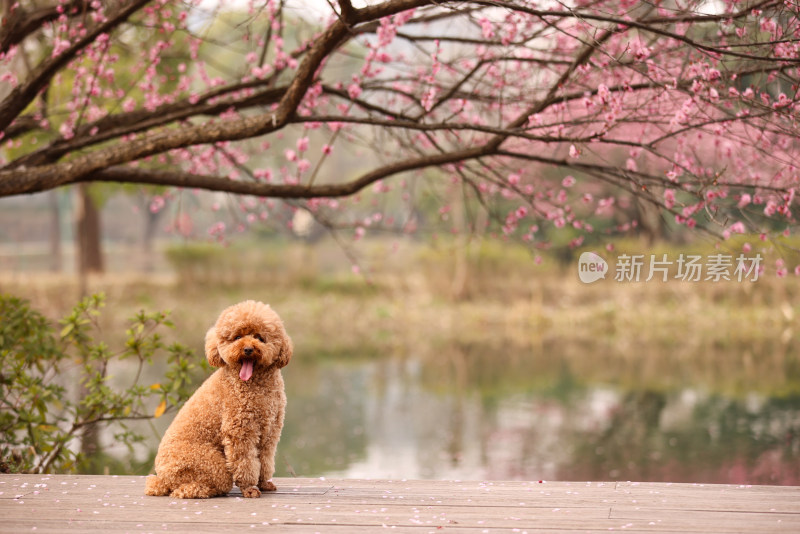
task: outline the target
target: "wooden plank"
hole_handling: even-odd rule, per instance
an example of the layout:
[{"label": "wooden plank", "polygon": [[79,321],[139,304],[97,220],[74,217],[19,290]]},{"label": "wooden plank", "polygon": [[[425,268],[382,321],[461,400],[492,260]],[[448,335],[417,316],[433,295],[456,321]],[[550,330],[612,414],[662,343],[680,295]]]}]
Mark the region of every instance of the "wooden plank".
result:
[{"label": "wooden plank", "polygon": [[639,494],[646,493],[671,494],[679,494],[683,495],[700,494],[707,495],[711,493],[728,494],[744,493],[748,495],[785,495],[800,499],[800,486],[776,486],[754,485],[709,484],[659,483],[619,482],[616,486],[616,492],[635,493]]},{"label": "wooden plank", "polygon": [[641,507],[614,507],[611,512],[610,519],[619,519],[641,525],[644,520],[650,526],[664,525],[668,528],[679,528],[691,532],[800,532],[800,514],[745,512],[733,512],[685,510],[664,510],[657,508]]},{"label": "wooden plank", "polygon": [[0,475],[0,533],[36,532],[61,533],[116,531],[121,532],[183,532],[195,534],[224,531],[249,532],[275,527],[292,532],[374,532],[377,528],[413,533],[446,531],[476,533],[500,530],[512,532],[589,532],[624,530],[628,532],[696,532],[733,533],[758,531],[781,532],[800,532],[800,488],[790,487],[633,483],[410,481],[368,480],[276,479],[279,491],[263,495],[261,499],[244,499],[237,491],[224,498],[189,500],[143,496],[144,477],[82,476]]},{"label": "wooden plank", "polygon": [[[4,522],[6,530],[0,528],[0,532],[16,533],[29,532],[36,534],[61,534],[65,532],[72,534],[97,534],[113,532],[132,533],[205,534],[219,534],[223,532],[234,532],[238,529],[213,523],[197,524],[189,525],[182,523],[122,522],[95,522],[71,523],[66,531],[61,522],[46,521],[37,523],[37,530],[31,531],[30,523],[10,522]],[[376,532],[375,526],[365,527],[360,527],[349,525],[324,525],[324,532],[334,534],[367,534]],[[280,531],[297,534],[321,532],[322,527],[315,525],[285,525],[279,525]],[[429,527],[396,527],[392,526],[385,529],[393,534],[425,534],[431,531]],[[274,532],[276,525],[255,524],[241,530],[249,532]],[[482,531],[469,529],[471,533],[477,534]],[[456,531],[448,529],[448,533]]]},{"label": "wooden plank", "polygon": [[[384,531],[394,534],[421,534],[445,532],[449,533],[481,534],[488,531],[501,532],[497,529],[454,527],[444,527],[438,530],[423,526],[409,527],[400,527],[392,525],[377,527],[362,527],[350,525],[309,525],[297,524],[265,525],[257,524],[242,531],[251,532],[273,532],[277,530],[294,534],[313,534],[321,532],[335,534],[367,534]],[[74,524],[70,526],[69,534],[97,534],[103,532],[154,533],[163,532],[171,534],[218,534],[222,532],[236,532],[235,528],[231,529],[210,523],[189,526],[179,523],[98,523],[92,524]],[[59,534],[65,531],[57,524],[41,524],[34,534]],[[9,532],[26,532],[26,525],[13,523],[9,525]],[[542,529],[530,530],[508,529],[507,532],[542,532],[547,530]],[[557,529],[560,534],[573,532],[578,533],[586,532],[585,530]],[[628,528],[623,531],[627,534],[637,534],[645,531]],[[660,530],[658,534],[681,534],[680,531]]]},{"label": "wooden plank", "polygon": [[704,484],[664,484],[642,483],[619,483],[618,490],[617,504],[626,504],[640,506],[657,507],[663,510],[696,510],[741,512],[742,511],[791,513],[800,513],[800,488],[783,486],[714,485]]},{"label": "wooden plank", "polygon": [[[89,476],[62,475],[5,475],[0,478],[0,499],[13,499],[19,496],[25,496],[44,491],[66,495],[82,497],[86,495],[102,493],[108,495],[143,495],[145,481],[145,477]],[[323,495],[332,488],[332,484],[316,479],[285,479],[271,495]],[[241,492],[238,488],[234,488],[229,497],[241,496]]]},{"label": "wooden plank", "polygon": [[716,497],[712,495],[701,495],[687,496],[677,495],[665,497],[644,495],[646,496],[619,496],[615,501],[615,506],[631,506],[657,508],[664,510],[728,511],[733,512],[749,511],[756,512],[771,512],[800,514],[800,499],[779,495],[775,496],[745,495],[730,497]]}]

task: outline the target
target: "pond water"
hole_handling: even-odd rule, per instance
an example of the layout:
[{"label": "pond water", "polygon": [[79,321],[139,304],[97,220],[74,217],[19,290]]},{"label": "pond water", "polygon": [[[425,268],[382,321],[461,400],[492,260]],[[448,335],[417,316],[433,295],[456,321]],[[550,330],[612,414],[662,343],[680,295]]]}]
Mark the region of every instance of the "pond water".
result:
[{"label": "pond water", "polygon": [[[296,353],[293,362],[284,370],[289,406],[278,453],[276,476],[435,479],[614,480],[800,485],[800,392],[796,388],[800,373],[791,354],[754,360],[751,354],[788,349],[741,347],[737,351],[699,348],[697,353],[673,357],[674,350],[663,347],[636,347],[635,355],[613,354],[613,347],[546,345],[511,350],[487,346],[443,344],[420,355],[354,355],[318,358]],[[153,454],[159,438],[151,433],[149,455]],[[161,433],[169,422],[164,416],[156,426]]]}]

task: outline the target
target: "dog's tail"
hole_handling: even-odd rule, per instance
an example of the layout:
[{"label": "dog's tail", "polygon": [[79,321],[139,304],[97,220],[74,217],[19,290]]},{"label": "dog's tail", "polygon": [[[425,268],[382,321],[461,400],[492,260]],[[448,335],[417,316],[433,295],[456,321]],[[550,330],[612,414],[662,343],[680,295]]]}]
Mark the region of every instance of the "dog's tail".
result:
[{"label": "dog's tail", "polygon": [[151,475],[146,478],[145,495],[154,496],[165,496],[170,494],[171,488],[163,482],[155,475]]}]

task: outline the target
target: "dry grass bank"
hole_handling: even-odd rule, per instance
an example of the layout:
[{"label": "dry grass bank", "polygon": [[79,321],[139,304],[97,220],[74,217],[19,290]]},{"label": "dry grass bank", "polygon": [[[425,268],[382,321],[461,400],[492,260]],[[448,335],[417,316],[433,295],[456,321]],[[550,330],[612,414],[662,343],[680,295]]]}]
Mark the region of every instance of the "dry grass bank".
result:
[{"label": "dry grass bank", "polygon": [[[248,297],[269,302],[280,312],[300,351],[313,358],[411,355],[457,365],[466,358],[483,358],[533,374],[567,362],[573,370],[598,379],[635,382],[642,380],[668,388],[690,381],[727,389],[744,390],[754,387],[790,392],[800,387],[796,314],[800,313],[800,279],[793,276],[781,279],[768,275],[755,282],[661,282],[619,283],[610,278],[587,286],[578,280],[575,264],[563,266],[550,257],[539,266],[518,249],[471,249],[461,256],[451,248],[403,250],[390,255],[377,246],[367,251],[375,268],[368,280],[331,263],[321,248],[284,245],[223,253],[192,250],[175,262],[176,273],[145,275],[110,274],[89,279],[88,290],[108,295],[102,326],[105,336],[123,331],[125,319],[140,309],[172,311],[177,339],[201,351],[204,332],[223,307]],[[35,307],[54,319],[63,315],[77,300],[80,288],[73,277],[39,274],[0,276],[0,290],[29,298]],[[460,294],[454,297],[453,282],[460,279]]]}]

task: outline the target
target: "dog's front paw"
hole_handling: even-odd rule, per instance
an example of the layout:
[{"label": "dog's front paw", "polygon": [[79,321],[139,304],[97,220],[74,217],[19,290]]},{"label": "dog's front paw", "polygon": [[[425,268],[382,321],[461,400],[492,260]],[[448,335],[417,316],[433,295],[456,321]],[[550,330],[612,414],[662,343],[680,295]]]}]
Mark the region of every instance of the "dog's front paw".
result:
[{"label": "dog's front paw", "polygon": [[242,493],[245,498],[258,498],[261,496],[261,492],[258,487],[254,486],[250,487],[242,490]]},{"label": "dog's front paw", "polygon": [[278,489],[272,481],[266,481],[259,485],[260,489],[263,491],[275,491]]}]

